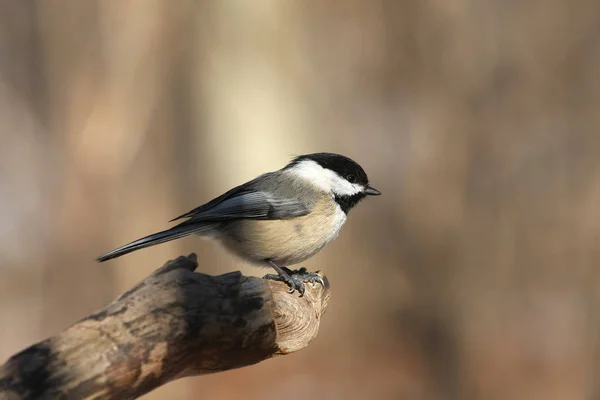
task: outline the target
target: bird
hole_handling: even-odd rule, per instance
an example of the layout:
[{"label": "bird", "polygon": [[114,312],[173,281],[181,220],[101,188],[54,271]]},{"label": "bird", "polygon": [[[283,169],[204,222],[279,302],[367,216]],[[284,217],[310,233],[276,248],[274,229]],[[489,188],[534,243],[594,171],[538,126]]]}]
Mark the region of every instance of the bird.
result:
[{"label": "bird", "polygon": [[367,174],[357,162],[340,154],[322,152],[297,156],[281,169],[263,174],[230,190],[208,202],[169,221],[183,221],[168,229],[138,239],[115,249],[97,258],[100,263],[138,250],[194,234],[215,239],[236,256],[254,265],[273,268],[277,274],[266,274],[264,278],[283,282],[289,286],[289,293],[296,291],[302,296],[305,291],[304,283],[324,283],[319,275],[304,268],[292,270],[287,267],[302,262],[316,254],[337,237],[351,209],[368,196],[381,195],[379,191],[370,185]]}]

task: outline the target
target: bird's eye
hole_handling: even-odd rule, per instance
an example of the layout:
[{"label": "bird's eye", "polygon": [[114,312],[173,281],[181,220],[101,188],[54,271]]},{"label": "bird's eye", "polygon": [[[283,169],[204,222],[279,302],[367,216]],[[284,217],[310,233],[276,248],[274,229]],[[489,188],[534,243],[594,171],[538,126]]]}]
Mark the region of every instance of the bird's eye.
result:
[{"label": "bird's eye", "polygon": [[355,183],[356,181],[356,177],[354,175],[350,174],[351,175],[347,175],[346,180],[351,183]]}]

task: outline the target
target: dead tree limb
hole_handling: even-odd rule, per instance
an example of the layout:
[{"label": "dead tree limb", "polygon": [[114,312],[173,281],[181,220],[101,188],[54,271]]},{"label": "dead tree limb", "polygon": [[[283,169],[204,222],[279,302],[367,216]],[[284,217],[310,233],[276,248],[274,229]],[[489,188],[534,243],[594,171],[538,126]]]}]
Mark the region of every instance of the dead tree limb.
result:
[{"label": "dead tree limb", "polygon": [[85,318],[56,336],[34,345],[11,357],[0,369],[0,399],[124,399],[135,398],[177,378],[212,373],[247,366],[278,355],[288,354],[303,348],[317,335],[320,318],[326,308],[329,297],[329,286],[307,284],[304,297],[287,293],[288,287],[282,283],[244,276],[239,271],[214,277],[194,272],[198,264],[194,254],[167,263],[139,284],[123,294],[105,308]]}]

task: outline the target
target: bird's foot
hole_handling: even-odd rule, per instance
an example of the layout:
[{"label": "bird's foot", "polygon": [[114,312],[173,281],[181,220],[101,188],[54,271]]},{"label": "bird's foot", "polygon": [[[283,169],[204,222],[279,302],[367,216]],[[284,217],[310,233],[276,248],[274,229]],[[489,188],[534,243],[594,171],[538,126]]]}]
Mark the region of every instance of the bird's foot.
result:
[{"label": "bird's foot", "polygon": [[293,293],[296,289],[300,293],[300,297],[304,296],[305,288],[304,283],[319,283],[325,287],[325,283],[320,275],[314,272],[309,272],[303,267],[298,270],[289,270],[288,268],[282,267],[283,272],[278,275],[272,274],[266,275],[262,278],[286,283],[290,288],[289,293]]},{"label": "bird's foot", "polygon": [[262,278],[275,281],[283,282],[289,286],[290,288],[289,292],[290,294],[297,290],[300,294],[301,298],[304,294],[305,290],[305,286],[302,281],[288,274],[282,275],[271,274],[267,274]]},{"label": "bird's foot", "polygon": [[302,267],[298,270],[291,271],[291,276],[297,278],[302,282],[315,284],[313,283],[320,283],[324,287],[326,286],[325,282],[319,274],[315,272],[308,272],[305,267]]}]

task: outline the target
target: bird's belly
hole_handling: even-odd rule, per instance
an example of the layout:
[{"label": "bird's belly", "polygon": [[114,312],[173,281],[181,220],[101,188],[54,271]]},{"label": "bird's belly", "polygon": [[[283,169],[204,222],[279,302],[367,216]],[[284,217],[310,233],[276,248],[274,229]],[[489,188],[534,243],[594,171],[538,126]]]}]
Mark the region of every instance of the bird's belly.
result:
[{"label": "bird's belly", "polygon": [[317,218],[313,215],[284,220],[241,220],[228,222],[220,238],[225,247],[242,258],[253,263],[264,264],[266,260],[271,260],[281,266],[292,265],[304,261],[322,249],[337,236],[346,219],[346,214],[336,205],[332,210]]}]

